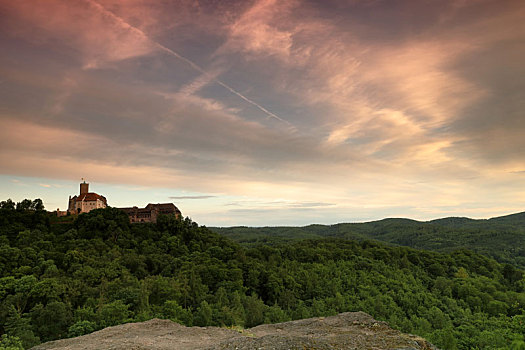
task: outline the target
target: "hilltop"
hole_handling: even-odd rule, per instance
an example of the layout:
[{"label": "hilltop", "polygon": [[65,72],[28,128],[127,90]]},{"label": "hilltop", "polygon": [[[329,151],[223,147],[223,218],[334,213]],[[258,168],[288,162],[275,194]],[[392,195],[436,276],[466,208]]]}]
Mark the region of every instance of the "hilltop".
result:
[{"label": "hilltop", "polygon": [[270,325],[262,325],[241,331],[214,327],[186,327],[169,320],[154,319],[144,322],[126,324],[108,328],[80,337],[50,342],[31,348],[35,350],[96,350],[101,348],[117,350],[166,350],[170,349],[187,350],[222,350],[229,349],[244,350],[267,349],[277,350],[308,349],[336,349],[340,350],[349,349],[357,350],[372,349],[383,350],[394,349],[429,350],[437,348],[420,337],[404,334],[391,328],[384,322],[377,321],[367,314],[361,312],[349,313],[323,318],[313,318]]}]

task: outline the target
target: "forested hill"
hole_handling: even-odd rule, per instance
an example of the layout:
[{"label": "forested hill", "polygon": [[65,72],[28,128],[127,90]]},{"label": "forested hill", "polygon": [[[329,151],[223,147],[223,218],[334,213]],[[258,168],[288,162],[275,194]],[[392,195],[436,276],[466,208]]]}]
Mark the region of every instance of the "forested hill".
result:
[{"label": "forested hill", "polygon": [[332,225],[313,225],[302,227],[244,227],[210,228],[215,232],[232,239],[244,245],[271,244],[278,244],[292,240],[299,240],[307,238],[340,238],[354,240],[376,240],[392,244],[443,252],[451,252],[458,249],[468,249],[492,257],[500,262],[512,264],[521,268],[525,268],[525,212],[484,220],[479,220],[457,217],[451,217],[425,222],[406,219],[387,219],[364,223],[344,223]]},{"label": "forested hill", "polygon": [[264,323],[274,323],[353,311],[363,311],[401,331],[421,336],[443,349],[507,349],[511,345],[524,345],[523,324],[525,320],[525,282],[522,271],[473,252],[463,250],[447,253],[418,250],[375,242],[332,238],[294,241],[283,245],[244,247],[191,221],[161,216],[156,224],[129,224],[126,214],[114,208],[100,209],[79,215],[75,221],[59,223],[36,205],[14,207],[0,206],[0,346],[17,349],[56,339],[81,335],[113,325],[157,318],[167,318],[186,325],[251,327]]}]

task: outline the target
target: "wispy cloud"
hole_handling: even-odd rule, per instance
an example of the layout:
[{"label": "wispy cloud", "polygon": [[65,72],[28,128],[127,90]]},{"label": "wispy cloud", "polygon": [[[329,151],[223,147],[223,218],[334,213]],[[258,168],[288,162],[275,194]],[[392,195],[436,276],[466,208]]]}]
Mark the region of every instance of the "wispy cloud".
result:
[{"label": "wispy cloud", "polygon": [[149,43],[153,44],[157,48],[186,63],[195,70],[204,75],[205,78],[218,84],[246,102],[259,109],[268,116],[291,126],[290,122],[283,119],[256,102],[241,93],[227,84],[212,75],[188,58],[182,55],[154,40],[150,38],[141,30],[131,25],[105,8],[94,0],[87,0],[92,4],[100,11],[104,14],[109,16],[115,19],[122,29],[130,31]]},{"label": "wispy cloud", "polygon": [[[143,37],[133,32],[125,30],[114,22],[94,11],[89,9],[94,5],[90,1],[73,3],[68,1],[52,0],[48,1],[39,0],[28,2],[23,1],[10,3],[6,8],[10,21],[10,25],[16,28],[14,32],[21,36],[40,43],[48,43],[58,39],[63,41],[82,53],[81,59],[85,68],[93,68],[105,65],[109,63],[150,54],[155,49],[154,45]],[[19,25],[20,22],[29,24],[26,27]],[[48,11],[52,11],[54,15],[50,18]]]},{"label": "wispy cloud", "polygon": [[296,0],[282,2],[274,0],[260,0],[255,2],[253,6],[245,12],[234,22],[229,27],[230,32],[227,42],[216,51],[215,55],[227,54],[233,51],[240,51],[245,54],[261,56],[276,56],[280,59],[286,60],[289,56],[293,41],[292,37],[293,32],[283,28],[290,22],[288,21],[291,10],[300,3]]},{"label": "wispy cloud", "polygon": [[194,196],[172,196],[168,197],[171,199],[180,200],[193,200],[208,199],[217,197],[218,196],[210,195],[198,195]]},{"label": "wispy cloud", "polygon": [[299,202],[297,203],[291,203],[290,202],[289,207],[298,208],[311,208],[324,207],[328,207],[336,205],[335,203],[317,202]]},{"label": "wispy cloud", "polygon": [[335,206],[337,203],[319,202],[302,201],[280,200],[267,201],[261,200],[256,201],[252,200],[247,200],[243,201],[236,201],[225,204],[227,206],[242,207],[246,207],[247,210],[256,209],[254,208],[265,209],[292,208],[311,208],[326,207]]}]

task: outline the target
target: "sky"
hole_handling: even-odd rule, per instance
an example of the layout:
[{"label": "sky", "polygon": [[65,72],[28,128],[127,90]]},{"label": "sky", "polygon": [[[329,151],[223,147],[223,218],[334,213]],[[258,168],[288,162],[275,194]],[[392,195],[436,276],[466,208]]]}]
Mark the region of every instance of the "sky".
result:
[{"label": "sky", "polygon": [[110,206],[144,206],[149,203],[173,202],[185,215],[206,226],[249,226],[327,224],[367,221],[390,217],[405,217],[422,220],[451,216],[487,218],[525,210],[525,2],[520,0],[173,0],[0,0],[0,199],[42,198],[47,210],[66,209],[68,196],[77,194],[82,177],[90,184],[90,190],[105,196]]}]

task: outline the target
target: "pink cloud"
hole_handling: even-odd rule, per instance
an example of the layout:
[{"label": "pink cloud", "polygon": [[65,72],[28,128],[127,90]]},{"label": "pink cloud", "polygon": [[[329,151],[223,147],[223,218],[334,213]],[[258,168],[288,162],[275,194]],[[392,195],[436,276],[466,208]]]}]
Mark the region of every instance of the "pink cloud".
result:
[{"label": "pink cloud", "polygon": [[229,32],[228,40],[222,47],[217,50],[216,54],[227,54],[233,51],[240,51],[249,55],[255,55],[260,57],[271,56],[275,56],[281,59],[286,59],[290,54],[291,47],[293,43],[292,37],[293,33],[287,26],[286,18],[290,15],[290,11],[299,3],[295,1],[259,0],[236,20],[228,26]]},{"label": "pink cloud", "polygon": [[140,32],[130,30],[126,25],[112,16],[93,0],[78,2],[63,0],[22,0],[1,4],[9,18],[11,34],[22,37],[27,40],[41,44],[54,45],[58,42],[63,43],[80,52],[83,65],[87,68],[92,68],[104,64],[149,54],[155,50],[155,46]]},{"label": "pink cloud", "polygon": [[[445,139],[430,135],[432,131],[454,121],[464,110],[489,94],[486,88],[468,79],[452,68],[456,61],[473,52],[482,44],[475,38],[470,41],[470,34],[455,33],[449,36],[446,30],[438,35],[415,35],[396,42],[369,41],[360,37],[374,25],[350,21],[344,25],[322,17],[302,3],[301,11],[294,11],[295,2],[282,9],[271,0],[257,2],[229,27],[231,31],[227,43],[221,49],[223,54],[229,49],[244,53],[249,60],[262,59],[271,56],[278,59],[273,77],[276,90],[294,97],[298,105],[317,106],[324,111],[317,118],[316,122],[320,129],[325,131],[328,144],[342,144],[351,140],[353,150],[369,156],[386,148],[396,149],[392,157],[403,163],[411,157],[422,159],[424,154],[435,160],[447,161],[450,157],[446,153],[450,145],[457,140],[445,135]],[[501,24],[498,20],[490,26],[501,29]]]}]

